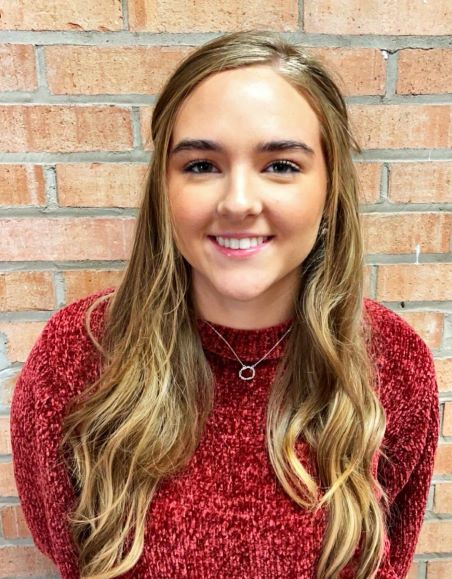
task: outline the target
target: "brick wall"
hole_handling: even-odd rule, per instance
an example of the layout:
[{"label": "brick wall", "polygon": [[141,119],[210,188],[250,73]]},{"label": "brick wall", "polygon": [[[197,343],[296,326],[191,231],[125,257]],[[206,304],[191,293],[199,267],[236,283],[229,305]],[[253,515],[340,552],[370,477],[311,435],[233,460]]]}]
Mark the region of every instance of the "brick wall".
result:
[{"label": "brick wall", "polygon": [[50,314],[71,301],[119,280],[127,258],[136,213],[151,148],[148,129],[152,107],[162,83],[187,51],[220,33],[241,28],[276,30],[291,40],[300,42],[341,73],[353,123],[364,152],[356,161],[363,187],[362,202],[366,232],[367,262],[367,294],[398,312],[421,334],[435,355],[441,402],[441,436],[429,502],[410,578],[444,579],[452,576],[452,279],[451,240],[452,206],[451,105],[452,11],[448,0],[347,0],[283,0],[196,2],[133,0],[14,0],[0,0],[0,495],[0,577],[56,577],[56,570],[34,547],[19,507],[12,471],[8,414],[15,379],[33,343]]}]

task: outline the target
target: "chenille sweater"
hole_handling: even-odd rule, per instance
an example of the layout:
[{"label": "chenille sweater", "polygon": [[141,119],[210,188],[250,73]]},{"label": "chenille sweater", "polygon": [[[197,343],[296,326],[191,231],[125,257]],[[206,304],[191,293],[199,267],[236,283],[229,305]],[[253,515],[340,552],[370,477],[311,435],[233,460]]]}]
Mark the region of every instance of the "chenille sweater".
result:
[{"label": "chenille sweater", "polygon": [[[314,579],[328,517],[324,508],[313,514],[295,504],[282,489],[269,462],[265,441],[265,414],[269,390],[286,343],[286,337],[257,368],[254,380],[244,381],[238,377],[240,364],[226,345],[203,319],[197,319],[197,325],[206,357],[215,374],[215,402],[198,447],[185,470],[160,485],[148,511],[144,550],[134,569],[122,576],[128,579],[243,579]],[[50,318],[24,364],[15,388],[11,410],[11,429],[14,469],[18,491],[24,514],[36,546],[56,564],[63,579],[77,579],[80,575],[65,516],[75,498],[66,470],[57,454],[63,416],[71,399],[99,375],[99,356],[83,326],[83,316],[88,306],[101,291],[62,308]],[[378,394],[386,414],[387,425],[383,442],[390,457],[390,463],[379,456],[373,468],[390,499],[390,524],[385,543],[385,556],[377,574],[378,579],[400,579],[405,577],[412,561],[426,506],[439,430],[438,392],[431,352],[417,333],[399,316],[375,301],[366,298],[363,304],[372,326],[372,349],[380,378]],[[212,324],[228,340],[242,361],[253,363],[260,359],[288,329],[291,321],[287,320],[273,327],[245,330]],[[297,445],[297,453],[304,466],[314,473],[306,444],[301,440]],[[102,327],[105,302],[93,312],[91,328]],[[352,578],[353,559],[340,576]]]}]

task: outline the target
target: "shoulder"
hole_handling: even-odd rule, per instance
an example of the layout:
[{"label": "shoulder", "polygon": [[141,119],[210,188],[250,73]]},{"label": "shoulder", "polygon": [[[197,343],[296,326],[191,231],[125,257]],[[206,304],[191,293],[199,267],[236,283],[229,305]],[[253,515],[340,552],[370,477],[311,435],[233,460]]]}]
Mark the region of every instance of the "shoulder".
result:
[{"label": "shoulder", "polygon": [[100,337],[104,321],[108,297],[114,293],[114,288],[109,288],[89,295],[65,306],[53,314],[46,323],[41,333],[28,356],[21,373],[22,380],[33,380],[36,396],[40,390],[40,395],[44,396],[44,391],[48,391],[62,396],[80,391],[86,383],[94,378],[100,367],[100,355],[86,328],[88,310],[98,299],[103,298],[93,310],[89,322],[89,327],[96,340]]},{"label": "shoulder", "polygon": [[400,410],[405,406],[412,408],[417,402],[424,407],[433,401],[437,393],[437,388],[433,357],[432,353],[420,335],[399,315],[382,304],[367,298],[364,301],[365,315],[371,330],[371,351],[377,366],[380,380],[380,394],[383,405],[388,409],[396,407]]}]

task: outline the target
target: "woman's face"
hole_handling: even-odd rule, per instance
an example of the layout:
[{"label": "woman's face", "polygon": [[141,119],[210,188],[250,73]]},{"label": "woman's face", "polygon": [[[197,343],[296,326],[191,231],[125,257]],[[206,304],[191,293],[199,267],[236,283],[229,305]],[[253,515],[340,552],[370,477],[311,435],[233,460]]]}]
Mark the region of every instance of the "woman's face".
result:
[{"label": "woman's face", "polygon": [[269,312],[274,308],[279,310],[281,320],[291,316],[292,299],[298,288],[300,267],[314,245],[326,199],[327,177],[325,161],[321,148],[319,120],[305,98],[269,67],[260,65],[217,73],[201,82],[184,102],[177,115],[169,150],[167,178],[169,200],[174,221],[177,246],[184,257],[192,265],[192,284],[195,304],[208,320],[222,319],[209,312],[224,312],[224,316],[239,311]]}]

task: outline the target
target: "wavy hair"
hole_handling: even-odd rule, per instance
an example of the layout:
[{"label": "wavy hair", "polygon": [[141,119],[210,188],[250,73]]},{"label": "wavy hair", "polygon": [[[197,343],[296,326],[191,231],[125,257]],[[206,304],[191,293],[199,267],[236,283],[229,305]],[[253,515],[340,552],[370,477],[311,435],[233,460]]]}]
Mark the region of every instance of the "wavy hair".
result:
[{"label": "wavy hair", "polygon": [[[269,459],[282,488],[293,501],[311,512],[323,507],[328,511],[327,526],[317,567],[317,578],[337,578],[347,564],[355,565],[356,579],[373,578],[382,560],[386,533],[387,496],[371,470],[380,449],[385,429],[385,415],[377,394],[379,377],[370,353],[370,324],[363,307],[363,240],[359,215],[358,182],[351,154],[361,150],[350,129],[346,106],[337,84],[325,67],[298,45],[287,42],[275,34],[250,30],[222,35],[195,49],[182,61],[163,87],[154,109],[151,128],[154,147],[143,198],[138,214],[132,252],[119,287],[95,300],[87,311],[84,324],[103,361],[99,378],[78,395],[64,421],[61,445],[78,499],[69,517],[70,531],[78,551],[81,579],[111,579],[133,568],[143,551],[146,515],[160,481],[183,468],[195,452],[213,403],[213,377],[198,334],[191,294],[190,267],[176,247],[166,186],[167,157],[176,116],[184,100],[202,80],[223,70],[256,65],[268,65],[306,98],[320,121],[322,146],[328,173],[327,196],[321,230],[309,255],[300,267],[300,289],[294,300],[294,323],[271,390],[267,409],[266,440]],[[300,463],[295,446],[301,436],[309,445],[318,473],[313,477]],[[98,341],[90,329],[90,315],[102,300],[107,300],[104,331]]]}]

